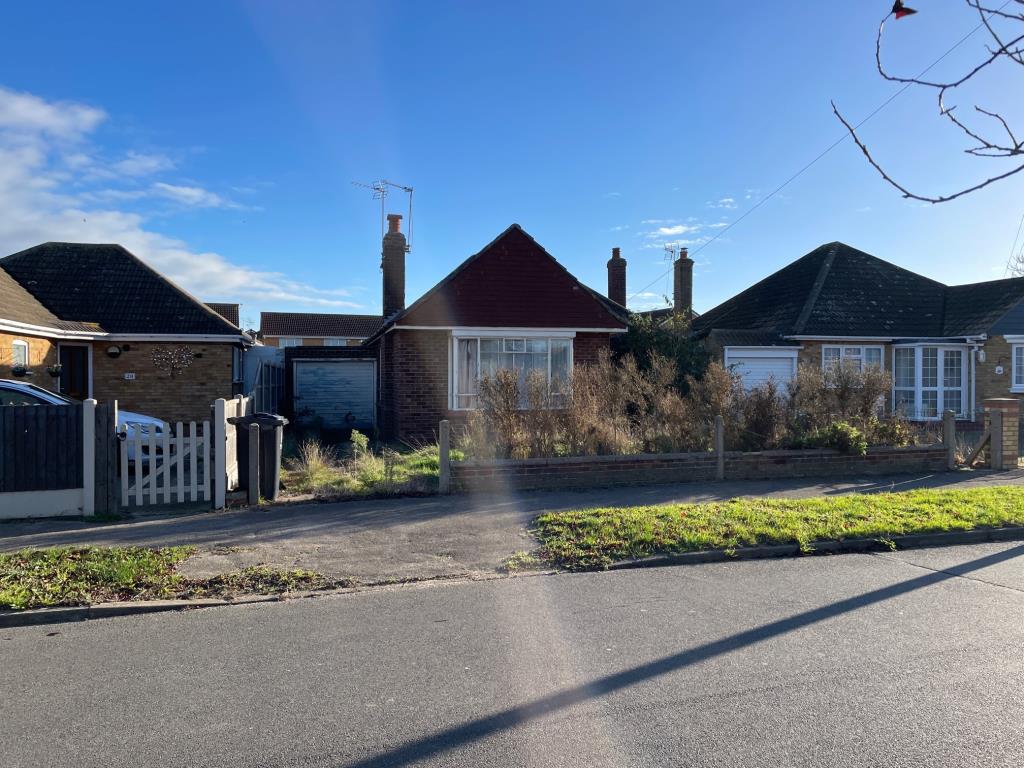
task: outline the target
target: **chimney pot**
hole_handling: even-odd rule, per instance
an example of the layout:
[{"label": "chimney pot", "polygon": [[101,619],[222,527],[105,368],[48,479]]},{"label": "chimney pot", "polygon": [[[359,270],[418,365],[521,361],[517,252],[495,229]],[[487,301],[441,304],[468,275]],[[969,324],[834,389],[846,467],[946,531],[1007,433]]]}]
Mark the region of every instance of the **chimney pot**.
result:
[{"label": "chimney pot", "polygon": [[388,229],[388,233],[400,233],[401,227],[402,215],[398,214],[387,214]]},{"label": "chimney pot", "polygon": [[621,258],[621,252],[619,247],[613,247],[611,259],[607,262],[608,278],[608,298],[624,307],[627,301],[626,292],[626,275],[627,263],[625,259]]}]

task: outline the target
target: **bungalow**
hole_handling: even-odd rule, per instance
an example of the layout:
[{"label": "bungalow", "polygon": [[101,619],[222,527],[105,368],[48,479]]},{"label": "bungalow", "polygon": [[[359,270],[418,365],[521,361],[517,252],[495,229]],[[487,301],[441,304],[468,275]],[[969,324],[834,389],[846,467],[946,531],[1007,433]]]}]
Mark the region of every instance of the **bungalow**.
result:
[{"label": "bungalow", "polygon": [[980,419],[980,403],[986,398],[1024,395],[1024,277],[953,286],[947,286],[839,242],[821,246],[695,319],[692,327],[696,338],[703,339],[721,362],[737,371],[748,388],[772,379],[783,385],[795,378],[799,365],[830,365],[877,366],[892,373],[893,383],[890,407],[915,420],[936,420],[948,408],[961,420]]},{"label": "bungalow", "polygon": [[[253,341],[224,316],[186,293],[119,245],[48,242],[0,259],[0,378],[25,377],[33,383],[78,399],[116,400],[124,408],[169,421],[208,419],[211,401],[240,392],[243,352]],[[220,305],[220,310],[230,315],[232,305]]]},{"label": "bungalow", "polygon": [[[295,344],[285,349],[289,391],[296,413],[321,419],[326,427],[376,429],[388,438],[430,438],[443,418],[459,421],[478,405],[478,381],[482,374],[502,368],[542,372],[554,394],[573,366],[596,360],[600,350],[609,348],[612,336],[626,331],[624,261],[618,302],[583,285],[517,224],[512,225],[408,307],[405,301],[406,240],[401,231],[401,216],[392,214],[382,243],[383,315],[371,317],[355,315],[313,316],[306,325],[294,326],[296,338],[319,338],[310,329],[333,327],[353,328],[344,335],[356,337],[356,327],[377,325],[360,345],[344,348]],[[278,338],[279,325],[260,329],[264,337]]]}]

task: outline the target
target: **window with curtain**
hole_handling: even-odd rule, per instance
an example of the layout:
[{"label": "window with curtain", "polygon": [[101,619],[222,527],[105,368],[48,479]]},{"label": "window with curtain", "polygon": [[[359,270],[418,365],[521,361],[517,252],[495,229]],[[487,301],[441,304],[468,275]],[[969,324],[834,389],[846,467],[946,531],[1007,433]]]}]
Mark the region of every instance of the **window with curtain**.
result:
[{"label": "window with curtain", "polygon": [[823,354],[822,363],[824,369],[840,363],[862,370],[872,366],[882,368],[882,356],[883,348],[879,346],[855,346],[829,345],[822,348]]},{"label": "window with curtain", "polygon": [[557,407],[564,404],[570,380],[572,357],[572,339],[555,337],[540,338],[530,337],[460,337],[455,340],[454,365],[454,406],[457,410],[478,408],[479,381],[485,377],[492,377],[501,369],[517,371],[522,406],[526,407],[527,377],[534,371],[543,376],[553,406]]},{"label": "window with curtain", "polygon": [[1015,390],[1024,390],[1024,345],[1014,345],[1012,348],[1012,388]]}]

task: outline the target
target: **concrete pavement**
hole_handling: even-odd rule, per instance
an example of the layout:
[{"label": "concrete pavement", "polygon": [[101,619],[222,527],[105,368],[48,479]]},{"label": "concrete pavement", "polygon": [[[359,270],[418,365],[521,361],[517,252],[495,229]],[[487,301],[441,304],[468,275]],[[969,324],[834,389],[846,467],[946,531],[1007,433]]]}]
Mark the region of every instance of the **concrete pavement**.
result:
[{"label": "concrete pavement", "polygon": [[440,577],[491,572],[514,551],[531,549],[535,544],[526,530],[532,518],[543,511],[584,507],[718,500],[742,496],[804,497],[929,487],[969,487],[979,485],[1024,483],[1024,471],[998,473],[962,472],[827,482],[802,480],[695,483],[570,491],[409,498],[269,507],[177,516],[146,516],[110,523],[54,520],[0,524],[0,551],[59,545],[196,545],[200,551],[181,569],[190,576],[205,577],[259,563],[286,568],[297,567],[364,581]]},{"label": "concrete pavement", "polygon": [[1024,544],[991,544],[882,555],[857,555],[409,586],[306,601],[0,630],[0,756],[8,768],[48,766],[414,766],[1017,766],[1024,747]]}]

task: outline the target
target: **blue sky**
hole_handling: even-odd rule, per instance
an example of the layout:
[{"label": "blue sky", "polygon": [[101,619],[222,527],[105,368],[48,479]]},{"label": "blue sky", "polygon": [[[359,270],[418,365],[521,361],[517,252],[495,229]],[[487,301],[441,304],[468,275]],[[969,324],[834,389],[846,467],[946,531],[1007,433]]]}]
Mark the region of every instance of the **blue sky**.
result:
[{"label": "blue sky", "polygon": [[[840,3],[475,3],[157,2],[7,4],[0,36],[0,251],[8,253],[44,240],[119,241],[204,299],[240,301],[250,323],[267,309],[380,312],[379,206],[351,182],[386,178],[415,186],[415,241],[408,263],[408,296],[412,300],[512,222],[518,222],[579,278],[603,291],[609,248],[620,245],[628,262],[632,307],[657,306],[666,290],[663,243],[683,241],[694,251],[844,133],[830,111],[830,98],[857,121],[894,92],[874,71],[874,35],[887,1]],[[839,240],[951,284],[1001,277],[1024,207],[1024,176],[941,207],[905,201],[868,167],[851,141],[845,141],[778,195],[696,255],[695,306],[705,310],[824,242]],[[937,118],[932,95],[907,92],[867,124],[862,135],[903,181],[926,192],[948,192],[999,167],[960,156],[965,144]],[[957,0],[918,0],[919,14],[887,28],[887,60],[906,71],[919,71],[978,23]],[[957,99],[969,110],[976,101],[1024,122],[1019,75],[998,71]],[[950,73],[977,56],[986,39],[979,32],[939,66],[935,74]],[[404,214],[405,200],[396,195],[391,207]]]}]

